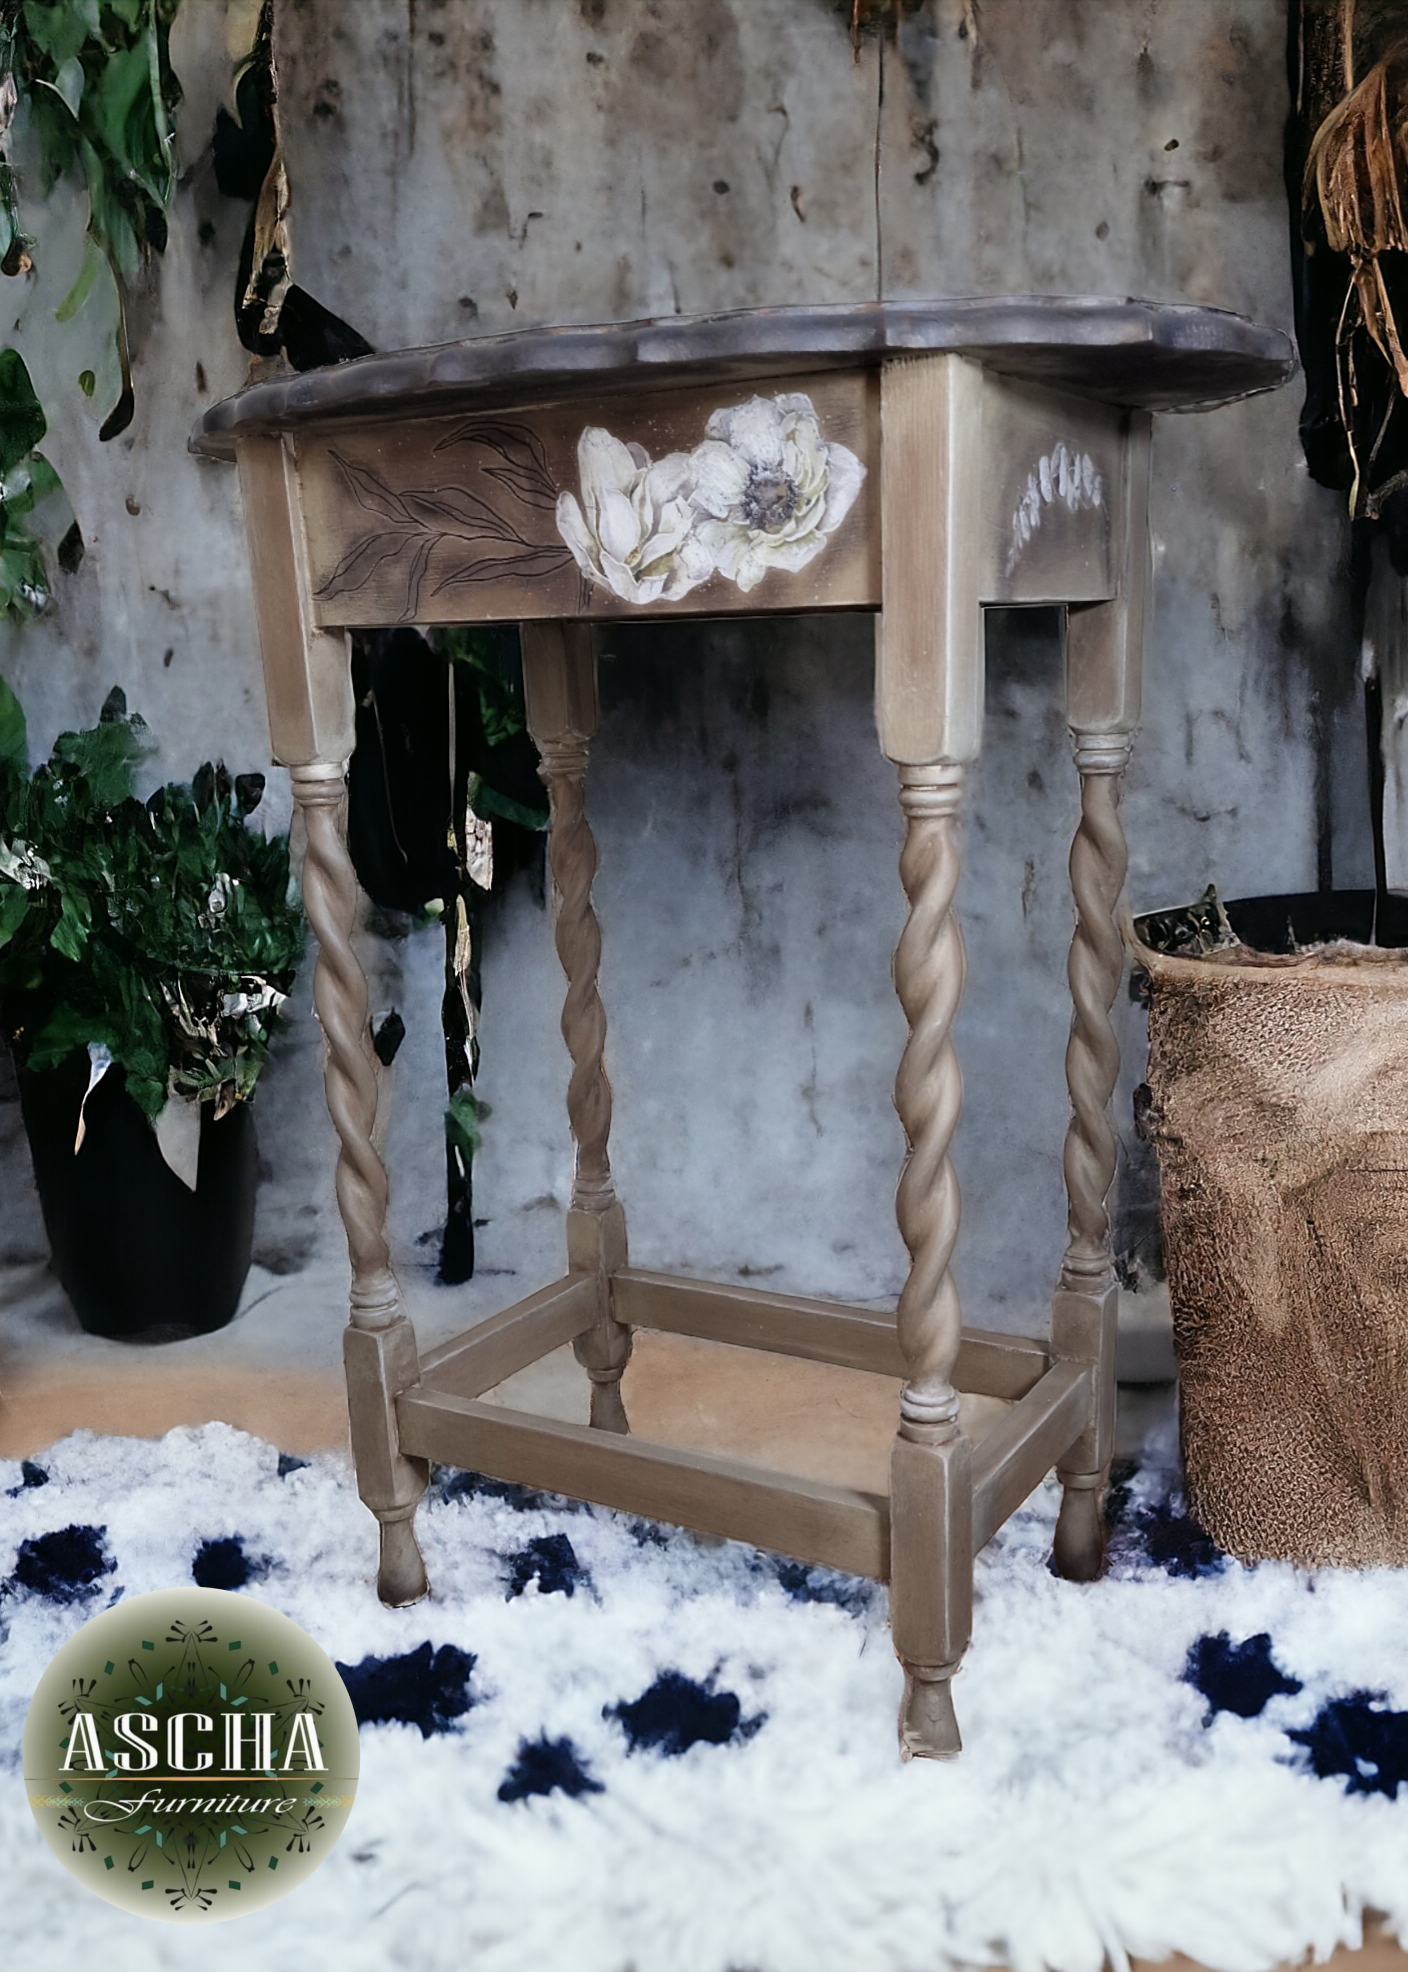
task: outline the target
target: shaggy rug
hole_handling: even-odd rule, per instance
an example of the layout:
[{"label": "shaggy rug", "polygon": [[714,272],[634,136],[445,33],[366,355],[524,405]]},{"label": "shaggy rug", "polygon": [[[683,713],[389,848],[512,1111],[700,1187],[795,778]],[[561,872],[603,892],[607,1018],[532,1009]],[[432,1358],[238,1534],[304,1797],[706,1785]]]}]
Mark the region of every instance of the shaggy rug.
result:
[{"label": "shaggy rug", "polygon": [[[436,1595],[411,1611],[382,1610],[371,1587],[372,1529],[341,1459],[298,1460],[218,1424],[152,1442],[73,1436],[36,1461],[0,1466],[0,1892],[8,1963],[87,1957],[113,1972],[189,1966],[303,1972],[313,1956],[351,1972],[540,1972],[937,1972],[952,1964],[1084,1972],[1181,1951],[1228,1972],[1250,1972],[1359,1939],[1361,1911],[1377,1907],[1408,1936],[1408,1573],[1245,1568],[1224,1560],[1183,1513],[1170,1444],[1152,1444],[1116,1490],[1111,1573],[1090,1588],[1060,1582],[1047,1569],[1055,1489],[1041,1489],[980,1558],[974,1642],[956,1689],[967,1752],[953,1764],[898,1763],[894,1740],[901,1678],[889,1645],[884,1591],[848,1578],[455,1473],[437,1474],[419,1521]],[[191,1579],[246,1590],[295,1618],[341,1663],[363,1725],[362,1782],[345,1837],[311,1881],[276,1907],[189,1937],[88,1899],[45,1850],[26,1803],[18,1755],[28,1698],[51,1653],[82,1621],[117,1598]]]}]

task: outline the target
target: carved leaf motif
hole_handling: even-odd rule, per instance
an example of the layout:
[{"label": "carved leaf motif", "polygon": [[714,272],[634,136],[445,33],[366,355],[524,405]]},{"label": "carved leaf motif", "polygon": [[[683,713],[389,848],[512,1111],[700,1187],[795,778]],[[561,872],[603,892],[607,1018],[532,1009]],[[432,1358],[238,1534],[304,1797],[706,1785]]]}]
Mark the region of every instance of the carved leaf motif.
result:
[{"label": "carved leaf motif", "polygon": [[405,533],[380,532],[366,535],[353,545],[318,590],[318,596],[328,599],[363,588],[383,562],[397,555],[408,543],[410,536]]},{"label": "carved leaf motif", "polygon": [[524,469],[511,463],[485,469],[486,476],[504,484],[526,505],[546,511],[555,511],[557,494],[552,482],[533,469]]},{"label": "carved leaf motif", "polygon": [[472,421],[461,426],[435,445],[436,454],[461,443],[476,443],[484,445],[506,463],[523,470],[533,469],[550,483],[551,478],[545,451],[536,433],[529,426],[503,421]]},{"label": "carved leaf motif", "polygon": [[[489,581],[504,576],[528,578],[555,574],[569,565],[572,556],[560,543],[534,543],[489,501],[459,485],[394,490],[373,471],[333,450],[330,455],[355,503],[388,524],[357,539],[317,591],[325,600],[364,588],[386,561],[401,561],[406,569],[406,600],[402,619],[415,620],[431,558],[447,542],[502,544],[509,552],[463,560],[442,573],[431,594],[461,583]],[[557,495],[541,443],[528,426],[492,421],[464,425],[434,447],[437,453],[458,442],[481,443],[501,464],[483,469],[525,507],[553,512]]]},{"label": "carved leaf motif", "polygon": [[330,454],[358,505],[386,520],[397,521],[408,526],[414,525],[401,498],[370,470],[350,460],[333,450]]},{"label": "carved leaf motif", "polygon": [[421,585],[433,550],[442,537],[428,533],[419,544],[409,570],[407,584],[407,600],[404,617],[414,622],[419,607]]},{"label": "carved leaf motif", "polygon": [[420,524],[434,528],[446,528],[465,539],[492,539],[521,542],[522,538],[509,522],[484,501],[463,488],[447,487],[428,489],[408,490],[403,497],[408,512]]},{"label": "carved leaf motif", "polygon": [[468,583],[491,581],[507,575],[523,578],[545,576],[558,572],[570,563],[572,557],[566,550],[551,546],[527,547],[519,553],[502,556],[487,556],[471,562],[462,563],[444,573],[434,585],[430,593],[436,595],[449,588]]}]

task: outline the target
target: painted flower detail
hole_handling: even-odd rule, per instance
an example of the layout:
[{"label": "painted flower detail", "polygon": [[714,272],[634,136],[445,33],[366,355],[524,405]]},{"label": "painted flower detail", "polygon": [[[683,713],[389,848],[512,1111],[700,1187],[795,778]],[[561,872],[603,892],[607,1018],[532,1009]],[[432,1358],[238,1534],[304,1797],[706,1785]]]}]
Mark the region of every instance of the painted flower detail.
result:
[{"label": "painted flower detail", "polygon": [[713,412],[706,426],[706,439],[690,454],[694,504],[699,513],[698,531],[714,567],[745,592],[751,591],[773,567],[796,573],[821,552],[854,503],[866,470],[849,449],[823,440],[812,402],[805,394],[783,394],[771,399],[755,396],[742,405]]},{"label": "painted flower detail", "polygon": [[588,427],[577,444],[581,501],[570,492],[560,494],[556,510],[558,530],[584,575],[623,600],[640,604],[681,598],[713,573],[713,563],[695,531],[695,512],[690,499],[692,476],[690,455],[674,453],[654,463],[639,444],[626,445],[602,428]]},{"label": "painted flower detail", "polygon": [[578,445],[580,497],[563,492],[555,508],[559,532],[586,578],[632,604],[681,598],[716,572],[750,592],[773,567],[795,573],[820,553],[855,501],[866,470],[849,449],[823,440],[811,400],[803,394],[783,394],[771,399],[758,396],[709,417],[705,439],[689,453],[676,452],[654,463],[639,444],[625,444],[600,427],[584,430]]},{"label": "painted flower detail", "polygon": [[1072,513],[1101,507],[1104,499],[1103,478],[1090,455],[1068,447],[1059,441],[1029,473],[1013,514],[1012,538],[1007,557],[1009,574],[1015,567],[1026,545],[1041,528],[1045,508],[1060,504]]}]

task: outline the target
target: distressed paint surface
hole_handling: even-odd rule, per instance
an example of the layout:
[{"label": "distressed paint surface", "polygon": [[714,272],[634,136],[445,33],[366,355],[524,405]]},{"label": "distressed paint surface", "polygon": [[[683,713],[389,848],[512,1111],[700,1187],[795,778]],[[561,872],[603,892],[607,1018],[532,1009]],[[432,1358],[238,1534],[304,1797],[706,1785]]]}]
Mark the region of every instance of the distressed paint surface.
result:
[{"label": "distressed paint surface", "polygon": [[[297,279],[381,347],[513,328],[772,303],[1047,289],[1201,300],[1289,326],[1281,129],[1286,110],[1282,0],[903,0],[897,42],[866,34],[853,61],[845,5],[816,0],[282,0],[280,44]],[[891,1200],[902,1146],[888,1091],[904,1033],[887,962],[901,918],[894,781],[875,748],[864,619],[612,630],[588,799],[599,840],[616,1153],[636,1260],[863,1299],[894,1294],[903,1271]],[[1310,484],[1298,457],[1298,387],[1209,416],[1158,420],[1153,473],[1154,590],[1144,721],[1127,797],[1132,899],[1149,907],[1195,896],[1214,876],[1229,895],[1366,880],[1368,834],[1338,499]],[[100,448],[70,382],[82,364],[51,325],[77,264],[56,258],[19,337],[51,414],[50,453],[74,496],[90,549],[54,620],[0,640],[0,666],[29,704],[36,751],[62,726],[88,723],[116,681],[166,742],[151,777],[189,770],[208,754],[255,766],[267,749],[234,473],[182,450],[193,417],[243,376],[229,305],[244,209],[215,195],[207,136],[228,72],[222,0],[198,0],[177,18],[182,173],[168,250],[136,327],[138,420],[121,441]],[[1058,700],[1061,656],[1044,618],[1020,618],[990,635],[988,710],[961,900],[972,970],[957,1035],[969,1100],[955,1150],[965,1197],[958,1274],[971,1319],[1018,1328],[1040,1321],[1061,1249],[1066,856],[1077,800]],[[532,1285],[557,1267],[567,1183],[559,981],[546,920],[525,884],[491,922],[486,950],[483,1091],[495,1107],[475,1179],[484,1261]],[[395,1231],[405,1265],[418,1265],[441,1191],[440,962],[432,941],[367,940],[374,1006],[400,1005],[408,1021],[389,1133]],[[304,989],[261,1095],[260,1253],[283,1267],[338,1245],[317,1033]],[[0,1246],[44,1251],[14,1103],[0,1103]],[[1121,1000],[1133,1082],[1140,1079],[1138,1011]],[[1138,1158],[1125,1087],[1117,1109],[1128,1173]],[[510,1298],[512,1284],[485,1274],[485,1305]],[[1129,1180],[1130,1225],[1147,1222]]]},{"label": "distressed paint surface", "polygon": [[878,72],[873,52],[857,66],[833,10],[812,0],[449,0],[357,0],[356,6],[306,0],[281,10],[278,53],[285,103],[284,150],[295,194],[297,277],[384,349],[538,324],[600,321],[781,303],[871,298],[876,292],[874,151]]},{"label": "distressed paint surface", "polygon": [[884,45],[878,200],[882,287],[888,296],[997,291],[1120,293],[1209,303],[1290,327],[1290,297],[1281,147],[1286,110],[1284,8],[1252,0],[925,0],[900,7],[898,37]]},{"label": "distressed paint surface", "polygon": [[[590,425],[582,403],[509,408],[479,416],[411,420],[300,438],[298,455],[318,617],[323,624],[488,621],[619,614],[625,609],[698,612],[872,606],[879,596],[878,515],[865,461],[877,452],[877,385],[873,372],[788,378],[780,391],[768,383],[592,400]],[[719,470],[744,478],[744,498],[796,496],[792,482],[760,479],[722,435],[760,408],[765,426],[782,410],[801,415],[827,448],[820,481],[799,516],[811,526],[788,567],[771,543],[750,549],[751,530],[711,517]],[[601,481],[614,468],[630,477],[627,489]],[[840,492],[835,512],[829,512],[825,494],[834,481]]]}]

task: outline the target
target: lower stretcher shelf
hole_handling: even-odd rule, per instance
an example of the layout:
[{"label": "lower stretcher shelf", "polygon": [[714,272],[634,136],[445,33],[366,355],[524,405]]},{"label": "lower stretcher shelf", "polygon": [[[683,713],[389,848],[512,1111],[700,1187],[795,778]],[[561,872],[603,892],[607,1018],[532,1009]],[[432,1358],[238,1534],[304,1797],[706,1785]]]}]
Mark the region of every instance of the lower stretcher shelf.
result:
[{"label": "lower stretcher shelf", "polygon": [[[570,1275],[440,1348],[423,1364],[421,1381],[397,1402],[402,1447],[409,1454],[734,1539],[880,1580],[889,1577],[889,1524],[886,1469],[898,1398],[891,1320],[868,1311],[669,1277],[627,1273],[614,1281],[617,1308],[637,1322],[637,1355],[622,1386],[636,1435],[622,1437],[528,1409],[545,1380],[536,1370],[595,1316],[595,1282]],[[973,1539],[981,1548],[1080,1433],[1090,1406],[1090,1371],[1068,1363],[1051,1367],[1040,1343],[970,1331],[960,1363],[1004,1397],[965,1401],[963,1426],[973,1440]],[[776,1454],[789,1440],[808,1449],[800,1462]],[[828,1457],[828,1435],[848,1440]],[[511,1399],[504,1378],[515,1378],[522,1393]],[[782,1471],[762,1459],[805,1467]]]}]

